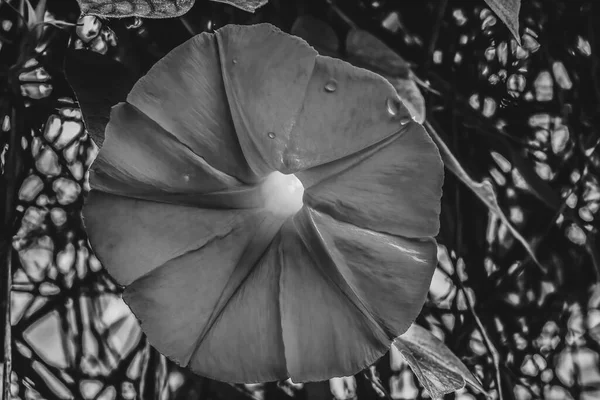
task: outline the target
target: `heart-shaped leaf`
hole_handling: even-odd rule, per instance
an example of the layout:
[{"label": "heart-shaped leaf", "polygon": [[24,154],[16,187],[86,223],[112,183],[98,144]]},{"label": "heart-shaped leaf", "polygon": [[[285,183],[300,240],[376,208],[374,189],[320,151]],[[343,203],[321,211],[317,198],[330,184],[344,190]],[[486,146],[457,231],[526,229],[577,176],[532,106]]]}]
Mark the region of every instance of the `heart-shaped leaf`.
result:
[{"label": "heart-shaped leaf", "polygon": [[[189,11],[195,3],[195,0],[78,0],[82,13],[88,15],[95,15],[104,17],[117,18],[130,17],[135,16],[147,18],[168,18],[181,16]],[[266,4],[269,0],[212,0],[218,2],[225,3],[249,12],[253,12],[258,8]]]},{"label": "heart-shaped leaf", "polygon": [[519,24],[519,15],[521,4],[521,0],[486,0],[486,2],[489,6],[498,16],[508,28],[520,45]]},{"label": "heart-shaped leaf", "polygon": [[414,323],[408,331],[394,341],[394,345],[404,357],[422,385],[434,399],[441,398],[445,394],[453,392],[464,387],[466,383],[476,390],[487,395],[479,380],[475,377],[455,354],[441,341],[426,329]]}]

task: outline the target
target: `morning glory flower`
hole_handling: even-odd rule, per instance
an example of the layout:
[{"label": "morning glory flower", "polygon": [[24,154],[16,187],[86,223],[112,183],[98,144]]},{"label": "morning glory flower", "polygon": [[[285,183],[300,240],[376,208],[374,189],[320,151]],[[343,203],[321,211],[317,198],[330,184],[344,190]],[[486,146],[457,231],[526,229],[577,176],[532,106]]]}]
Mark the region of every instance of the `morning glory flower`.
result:
[{"label": "morning glory flower", "polygon": [[114,106],[105,129],[105,142],[90,170],[91,189],[82,213],[92,248],[110,274],[125,287],[123,298],[140,321],[150,343],[167,357],[201,375],[223,381],[248,383],[290,379],[299,383],[355,374],[386,354],[393,340],[409,328],[424,304],[435,266],[443,169],[438,150],[421,125],[415,122],[390,83],[380,76],[337,59],[318,55],[307,43],[268,24],[226,27],[196,36],[170,52],[136,83],[125,101]]}]

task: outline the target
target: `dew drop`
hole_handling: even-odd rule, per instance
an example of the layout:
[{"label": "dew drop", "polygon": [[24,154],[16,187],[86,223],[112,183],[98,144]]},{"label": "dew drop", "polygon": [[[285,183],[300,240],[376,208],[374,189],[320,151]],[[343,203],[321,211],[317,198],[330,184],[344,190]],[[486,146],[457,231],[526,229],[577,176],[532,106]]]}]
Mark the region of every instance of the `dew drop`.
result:
[{"label": "dew drop", "polygon": [[268,136],[270,139],[274,139],[276,135],[274,134],[276,133],[270,132],[269,131]]},{"label": "dew drop", "polygon": [[232,61],[233,64],[237,64],[238,60],[237,62],[237,59],[234,58]]},{"label": "dew drop", "polygon": [[409,123],[411,120],[411,118],[407,117],[405,117],[401,119],[400,122],[401,125],[405,125]]},{"label": "dew drop", "polygon": [[401,100],[397,97],[389,97],[386,101],[387,112],[392,116],[396,116],[400,111],[401,107]]},{"label": "dew drop", "polygon": [[335,92],[335,91],[337,88],[337,84],[335,80],[329,80],[325,85],[324,87],[325,91],[330,93]]}]

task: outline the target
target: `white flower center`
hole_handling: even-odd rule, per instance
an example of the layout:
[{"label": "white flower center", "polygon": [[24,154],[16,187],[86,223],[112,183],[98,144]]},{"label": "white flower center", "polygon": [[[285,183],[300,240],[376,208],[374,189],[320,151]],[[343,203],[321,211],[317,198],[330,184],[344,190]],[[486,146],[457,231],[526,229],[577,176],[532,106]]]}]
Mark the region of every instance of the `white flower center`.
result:
[{"label": "white flower center", "polygon": [[263,183],[262,188],[263,194],[266,200],[265,207],[276,215],[289,216],[294,214],[301,209],[303,204],[302,200],[304,188],[300,180],[293,174],[286,175],[276,171],[270,174]]}]

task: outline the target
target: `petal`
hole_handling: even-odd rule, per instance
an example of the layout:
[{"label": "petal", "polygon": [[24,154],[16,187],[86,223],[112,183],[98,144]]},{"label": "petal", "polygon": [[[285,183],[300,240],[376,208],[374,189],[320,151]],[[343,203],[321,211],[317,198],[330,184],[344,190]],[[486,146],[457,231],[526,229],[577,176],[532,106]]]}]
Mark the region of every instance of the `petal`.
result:
[{"label": "petal", "polygon": [[[124,299],[139,320],[151,344],[161,352],[181,365],[190,367],[203,375],[240,382],[248,380],[278,379],[286,376],[282,350],[275,345],[280,336],[280,332],[276,298],[277,271],[270,270],[271,263],[265,263],[266,268],[253,268],[266,250],[280,224],[271,225],[271,221],[258,213],[241,222],[227,234],[215,237],[200,248],[185,253],[169,261],[136,280],[125,289]],[[232,329],[224,336],[219,336],[225,327]],[[226,353],[210,353],[213,347]],[[272,346],[267,353],[261,353],[268,345]],[[258,318],[251,321],[251,315]]]},{"label": "petal", "polygon": [[377,321],[396,337],[404,333],[420,312],[426,298],[437,262],[437,248],[435,240],[427,239],[423,241],[378,233],[341,222],[316,211],[311,211],[310,216],[324,245],[335,264],[356,295],[367,307]]},{"label": "petal", "polygon": [[415,121],[422,124],[424,122],[426,115],[426,111],[425,100],[417,85],[414,80],[410,78],[410,79],[386,77],[395,88],[397,92],[404,104],[409,110]]},{"label": "petal", "polygon": [[211,241],[229,234],[255,211],[237,211],[201,209],[176,205],[169,205],[148,201],[133,199],[92,191],[89,195],[83,210],[84,224],[94,251],[110,274],[122,285],[126,285],[170,260],[202,247]]},{"label": "petal", "polygon": [[373,363],[388,350],[391,339],[357,305],[350,296],[347,285],[334,265],[322,259],[319,239],[310,234],[311,229],[303,225],[312,223],[307,219],[307,212],[304,208],[299,214],[286,222],[281,231],[281,252],[283,256],[280,297],[284,347],[288,370],[292,380],[296,382],[323,380],[336,376],[344,376],[353,375]]},{"label": "petal", "polygon": [[285,360],[279,305],[279,286],[281,257],[277,239],[271,245],[261,260],[253,267],[252,271],[239,290],[235,293],[219,318],[193,356],[190,362],[191,369],[202,375],[229,382],[246,383],[254,383],[281,380],[288,378]]},{"label": "petal", "polygon": [[284,157],[285,168],[282,172],[291,173],[342,158],[375,144],[396,133],[401,129],[399,122],[402,118],[410,118],[410,112],[399,102],[394,103],[398,108],[393,110],[393,115],[389,113],[387,104],[389,100],[397,99],[397,95],[390,83],[380,76],[369,71],[355,67],[343,61],[327,57],[318,56],[306,93],[301,111],[294,126]]},{"label": "petal", "polygon": [[175,49],[153,66],[147,74],[137,82],[128,96],[127,101],[136,107],[168,132],[172,134],[196,154],[205,158],[208,163],[220,171],[233,176],[245,182],[254,182],[259,179],[248,167],[236,136],[226,96],[216,42],[212,34],[202,34],[192,38]]},{"label": "petal", "polygon": [[347,158],[305,171],[298,176],[305,186],[304,203],[337,219],[361,227],[384,233],[412,238],[434,237],[439,229],[440,198],[442,193],[443,173],[443,166],[438,150],[423,128],[418,123],[408,123],[400,133],[379,145]]},{"label": "petal", "polygon": [[224,82],[234,123],[242,148],[251,168],[260,176],[282,168],[282,156],[303,101],[307,85],[311,76],[317,52],[303,40],[284,33],[270,24],[259,24],[251,26],[229,25],[215,32],[218,41]]},{"label": "petal", "polygon": [[[128,103],[120,103],[112,109],[110,122],[107,126],[105,142],[91,170],[90,183],[92,188],[100,191],[126,196],[182,204],[213,206],[224,205],[241,208],[259,204],[257,189],[245,185],[237,179],[214,168],[146,115]],[[201,196],[210,193],[220,193],[220,196]],[[232,192],[225,195],[221,192]]]}]

